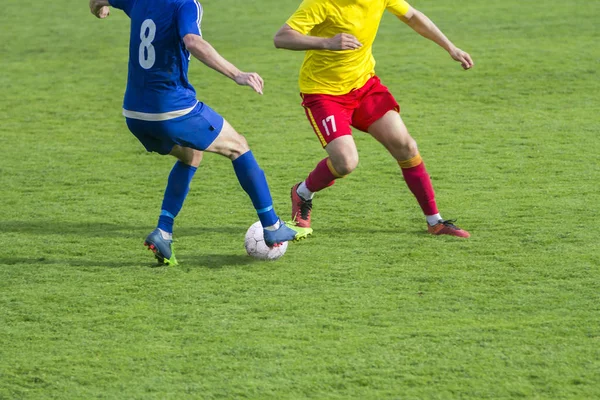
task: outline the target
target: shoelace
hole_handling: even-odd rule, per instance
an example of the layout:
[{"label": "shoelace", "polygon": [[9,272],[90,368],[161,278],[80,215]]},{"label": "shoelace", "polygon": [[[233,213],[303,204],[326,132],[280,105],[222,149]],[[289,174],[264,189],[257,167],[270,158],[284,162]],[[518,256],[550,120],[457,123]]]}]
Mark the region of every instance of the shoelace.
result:
[{"label": "shoelace", "polygon": [[453,224],[458,220],[454,219],[452,220],[446,220],[442,221],[442,224],[447,227],[455,229],[459,229],[458,227]]},{"label": "shoelace", "polygon": [[300,208],[301,214],[301,218],[306,220],[307,218],[308,220],[308,215],[312,209],[312,200],[302,200]]}]

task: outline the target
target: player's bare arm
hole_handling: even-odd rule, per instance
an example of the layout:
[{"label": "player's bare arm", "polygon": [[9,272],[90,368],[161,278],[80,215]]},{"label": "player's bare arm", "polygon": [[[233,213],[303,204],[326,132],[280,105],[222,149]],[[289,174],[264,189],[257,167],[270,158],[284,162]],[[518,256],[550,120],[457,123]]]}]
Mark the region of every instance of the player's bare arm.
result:
[{"label": "player's bare arm", "polygon": [[189,34],[184,37],[184,43],[188,51],[197,59],[209,67],[219,72],[229,78],[235,81],[238,85],[249,86],[259,94],[263,94],[264,82],[262,78],[256,73],[247,73],[240,70],[224,58],[205,40],[201,36],[193,34]]},{"label": "player's bare arm", "polygon": [[109,2],[108,0],[90,0],[89,5],[91,13],[97,17],[98,18],[103,19],[109,16],[110,15]]},{"label": "player's bare arm", "polygon": [[419,11],[413,8],[411,8],[408,13],[403,16],[398,17],[404,22],[422,36],[433,41],[446,50],[454,60],[459,62],[464,69],[467,70],[473,67],[474,63],[468,53],[456,47],[441,31],[428,17]]},{"label": "player's bare arm", "polygon": [[309,50],[330,50],[334,51],[353,50],[360,48],[362,45],[355,36],[347,33],[341,33],[328,38],[305,35],[295,30],[285,23],[275,35],[274,40],[275,47],[285,49],[298,51]]}]

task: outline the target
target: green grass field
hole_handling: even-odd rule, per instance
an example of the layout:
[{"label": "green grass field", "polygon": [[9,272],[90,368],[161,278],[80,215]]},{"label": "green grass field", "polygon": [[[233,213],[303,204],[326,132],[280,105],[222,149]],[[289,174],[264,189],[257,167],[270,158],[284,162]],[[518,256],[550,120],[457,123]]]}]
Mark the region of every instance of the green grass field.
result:
[{"label": "green grass field", "polygon": [[[120,112],[126,77],[129,25],[125,15],[117,11],[106,21],[95,20],[84,3],[62,0],[33,6],[16,0],[4,0],[0,17],[0,129],[3,154],[0,158],[0,249],[0,399],[509,399],[600,399],[600,231],[597,221],[600,209],[599,75],[600,59],[599,1],[542,2],[465,0],[414,1],[454,42],[472,55],[477,67],[466,73],[442,51],[388,14],[383,20],[375,48],[378,74],[401,103],[404,119],[419,145],[435,185],[442,214],[472,232],[471,240],[428,236],[418,207],[392,158],[367,134],[355,134],[362,162],[354,174],[316,197],[312,239],[290,246],[284,258],[272,263],[252,261],[243,251],[244,232],[257,219],[226,158],[206,154],[176,227],[179,268],[157,268],[141,242],[155,224],[172,159],[148,154],[127,130]],[[272,36],[299,2],[208,0],[204,2],[204,35],[222,54],[243,69],[259,71],[267,83],[263,98],[195,62],[189,73],[200,98],[219,111],[247,137],[269,180],[278,211],[289,214],[289,186],[304,178],[324,154],[300,107],[296,80],[303,54],[273,49]]]}]

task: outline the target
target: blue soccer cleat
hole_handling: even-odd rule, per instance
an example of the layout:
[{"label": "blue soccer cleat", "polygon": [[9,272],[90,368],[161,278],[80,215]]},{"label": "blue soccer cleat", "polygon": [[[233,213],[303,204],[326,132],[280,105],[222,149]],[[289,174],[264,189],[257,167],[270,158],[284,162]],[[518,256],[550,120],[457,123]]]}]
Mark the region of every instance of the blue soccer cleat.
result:
[{"label": "blue soccer cleat", "polygon": [[144,246],[148,247],[154,254],[159,263],[172,266],[179,265],[175,257],[173,246],[173,241],[164,239],[161,234],[158,228],[149,234],[144,242]]},{"label": "blue soccer cleat", "polygon": [[302,228],[291,225],[286,225],[286,223],[280,220],[280,226],[277,230],[273,231],[267,230],[265,228],[263,232],[265,244],[269,247],[276,247],[280,246],[283,242],[292,241],[297,241],[305,238],[312,233],[312,228]]}]

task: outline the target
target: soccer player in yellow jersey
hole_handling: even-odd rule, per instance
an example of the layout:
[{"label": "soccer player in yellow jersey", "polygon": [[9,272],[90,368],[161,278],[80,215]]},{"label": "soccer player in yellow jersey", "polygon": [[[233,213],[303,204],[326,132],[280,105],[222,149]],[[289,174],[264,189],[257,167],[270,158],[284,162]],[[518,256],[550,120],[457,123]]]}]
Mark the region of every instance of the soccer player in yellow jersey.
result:
[{"label": "soccer player in yellow jersey", "polygon": [[375,61],[372,55],[372,46],[384,11],[388,10],[422,36],[433,41],[443,48],[466,70],[472,68],[474,64],[469,54],[456,47],[436,26],[430,19],[403,0],[304,0],[297,10],[276,34],[274,41],[277,48],[306,51],[299,79],[302,102],[308,119],[328,156],[320,162],[304,181],[297,184],[292,188],[292,217],[300,227],[310,227],[313,194],[332,185],[335,180],[351,173],[358,165],[358,152],[351,134],[351,127],[367,132],[382,144],[398,162],[408,187],[415,196],[427,219],[429,233],[436,235],[446,234],[465,238],[470,236],[468,232],[455,226],[452,221],[442,219],[437,208],[433,187],[414,140],[409,133],[399,114],[400,107],[387,88],[381,83],[374,70]]}]

